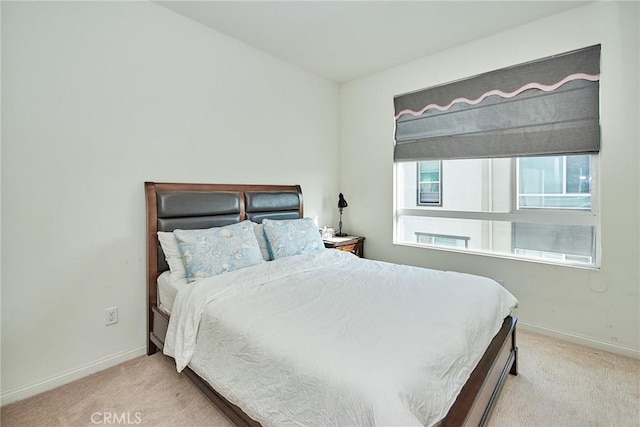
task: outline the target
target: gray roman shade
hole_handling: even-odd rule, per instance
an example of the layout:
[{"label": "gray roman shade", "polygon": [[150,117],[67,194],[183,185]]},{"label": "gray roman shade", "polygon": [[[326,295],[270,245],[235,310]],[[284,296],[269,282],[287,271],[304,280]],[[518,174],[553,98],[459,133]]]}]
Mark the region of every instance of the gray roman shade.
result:
[{"label": "gray roman shade", "polygon": [[442,159],[507,157],[585,153],[598,153],[600,148],[599,105],[600,45],[591,47],[491,72],[448,84],[394,97],[396,123],[394,157],[395,162]]}]

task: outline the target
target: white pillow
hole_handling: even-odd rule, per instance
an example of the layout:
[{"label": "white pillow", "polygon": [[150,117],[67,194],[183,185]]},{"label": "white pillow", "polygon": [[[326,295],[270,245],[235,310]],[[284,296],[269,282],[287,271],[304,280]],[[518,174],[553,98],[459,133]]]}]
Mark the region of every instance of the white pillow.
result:
[{"label": "white pillow", "polygon": [[170,282],[176,282],[180,280],[186,279],[187,274],[186,270],[177,240],[173,232],[162,232],[157,232],[158,238],[171,272],[170,277]]},{"label": "white pillow", "polygon": [[270,253],[273,259],[277,259],[289,256],[317,252],[325,250],[325,246],[318,228],[311,218],[301,218],[303,219],[285,220],[276,220],[264,219],[262,223],[264,227],[264,231],[268,245]]},{"label": "white pillow", "polygon": [[253,223],[255,235],[262,254],[264,261],[268,261],[272,260],[268,247],[268,246],[264,232],[264,229],[262,224]]}]

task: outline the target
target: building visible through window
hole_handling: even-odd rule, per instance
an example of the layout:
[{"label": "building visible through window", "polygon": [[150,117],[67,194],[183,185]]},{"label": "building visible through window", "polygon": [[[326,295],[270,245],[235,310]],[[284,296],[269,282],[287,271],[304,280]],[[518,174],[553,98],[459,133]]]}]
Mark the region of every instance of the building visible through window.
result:
[{"label": "building visible through window", "polygon": [[418,163],[418,205],[423,205],[440,206],[442,202],[441,201],[441,161],[422,161]]},{"label": "building visible through window", "polygon": [[404,162],[396,164],[396,243],[402,243],[460,250],[478,251],[566,264],[594,265],[596,258],[597,229],[596,200],[592,195],[595,188],[598,155],[574,155],[507,158]]},{"label": "building visible through window", "polygon": [[549,156],[524,158],[518,159],[518,209],[532,208],[543,209],[572,209],[591,210],[591,155],[574,155],[572,156]]}]

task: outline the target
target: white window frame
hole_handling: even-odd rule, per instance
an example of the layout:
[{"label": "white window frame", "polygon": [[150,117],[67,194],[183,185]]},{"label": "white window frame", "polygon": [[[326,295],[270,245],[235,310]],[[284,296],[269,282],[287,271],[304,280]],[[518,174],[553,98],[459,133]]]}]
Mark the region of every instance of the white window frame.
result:
[{"label": "white window frame", "polygon": [[[600,158],[599,154],[591,154],[591,210],[571,210],[550,208],[540,209],[516,209],[517,199],[517,191],[516,160],[512,159],[511,187],[512,207],[511,212],[491,212],[432,209],[428,206],[411,209],[398,207],[398,165],[394,163],[393,176],[393,210],[393,243],[399,245],[457,252],[471,253],[501,258],[512,259],[571,267],[594,269],[599,269],[601,264],[601,235],[599,215],[599,170]],[[588,265],[554,262],[550,260],[524,257],[506,253],[469,249],[422,245],[398,240],[398,221],[401,216],[408,216],[434,218],[515,222],[527,222],[539,224],[590,226],[594,228],[595,245],[592,264]]]}]

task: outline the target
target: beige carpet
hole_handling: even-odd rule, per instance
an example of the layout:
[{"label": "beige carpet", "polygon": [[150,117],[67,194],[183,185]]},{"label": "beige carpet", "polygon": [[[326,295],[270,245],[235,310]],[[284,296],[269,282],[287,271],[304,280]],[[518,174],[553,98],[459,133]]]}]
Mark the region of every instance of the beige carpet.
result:
[{"label": "beige carpet", "polygon": [[519,360],[519,373],[517,377],[509,376],[489,423],[490,427],[535,426],[586,427],[591,426],[614,427],[640,427],[640,360],[628,358],[536,334],[519,329],[518,334]]},{"label": "beige carpet", "polygon": [[[519,377],[509,376],[489,423],[490,427],[545,426],[575,427],[596,426],[610,427],[640,426],[640,361],[595,350],[520,330],[519,335]],[[3,407],[0,420],[3,427],[24,426],[32,427],[45,426],[142,425],[147,426],[231,426],[229,422],[195,387],[185,376],[176,373],[171,360],[157,353],[152,357],[143,356],[61,387]]]}]

